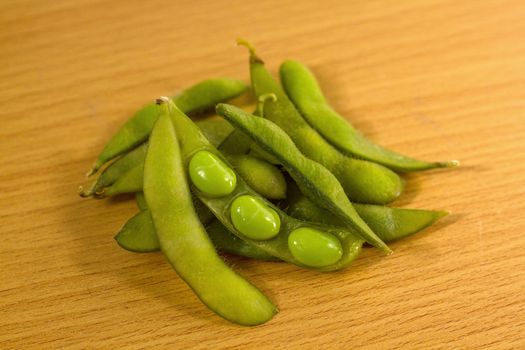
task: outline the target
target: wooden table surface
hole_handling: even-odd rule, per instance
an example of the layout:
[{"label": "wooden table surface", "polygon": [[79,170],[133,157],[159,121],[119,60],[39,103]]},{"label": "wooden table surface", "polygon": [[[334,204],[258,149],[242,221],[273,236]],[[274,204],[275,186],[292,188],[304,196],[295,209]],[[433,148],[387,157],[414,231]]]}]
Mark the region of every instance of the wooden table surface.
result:
[{"label": "wooden table surface", "polygon": [[[0,3],[0,150],[1,154],[0,349],[25,349],[252,348],[427,349],[525,349],[525,8],[521,1],[323,1],[320,7],[317,1],[60,1],[5,0]],[[280,313],[265,325],[249,329],[229,324],[207,310],[168,265],[161,254],[133,254],[120,249],[111,237],[137,209],[130,198],[105,201],[83,200],[75,194],[88,168],[106,141],[134,110],[157,96],[168,94],[210,76],[230,76],[248,80],[247,52],[233,43],[238,35],[252,40],[274,73],[284,58],[296,58],[313,67],[332,105],[371,138],[398,151],[426,159],[461,159],[463,166],[458,170],[428,172],[407,176],[406,192],[396,206],[445,209],[454,213],[420,235],[392,244],[396,254],[385,258],[377,250],[367,249],[351,267],[337,273],[321,274],[281,263],[264,263],[229,257],[232,266],[269,295],[279,305]]]}]

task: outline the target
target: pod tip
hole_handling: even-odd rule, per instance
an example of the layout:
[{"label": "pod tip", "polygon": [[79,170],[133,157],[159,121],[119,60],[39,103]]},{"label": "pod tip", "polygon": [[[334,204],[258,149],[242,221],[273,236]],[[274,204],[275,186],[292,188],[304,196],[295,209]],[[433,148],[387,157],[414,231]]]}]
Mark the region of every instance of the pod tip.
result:
[{"label": "pod tip", "polygon": [[438,164],[442,167],[459,167],[460,165],[460,161],[458,160],[451,160],[449,161],[441,162]]},{"label": "pod tip", "polygon": [[77,192],[78,193],[80,197],[85,198],[89,197],[89,194],[84,190],[83,186],[79,186]]},{"label": "pod tip", "polygon": [[247,47],[250,53],[250,61],[254,63],[264,63],[263,61],[256,53],[255,47],[249,42],[246,40],[242,38],[237,38],[236,42],[238,46],[242,46]]},{"label": "pod tip", "polygon": [[161,105],[169,102],[170,101],[169,97],[163,96],[160,97],[156,99],[155,98],[155,102],[157,105]]}]

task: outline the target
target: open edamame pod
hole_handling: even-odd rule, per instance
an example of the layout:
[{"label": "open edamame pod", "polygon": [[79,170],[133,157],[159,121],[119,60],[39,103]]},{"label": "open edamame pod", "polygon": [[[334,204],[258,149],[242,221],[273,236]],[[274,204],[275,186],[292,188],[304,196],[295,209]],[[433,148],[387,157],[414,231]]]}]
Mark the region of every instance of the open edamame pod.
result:
[{"label": "open edamame pod", "polygon": [[[220,166],[227,176],[216,177],[207,177],[207,171],[201,171],[201,180],[209,179],[208,185],[204,186],[199,182],[199,189],[193,182],[191,186],[192,191],[213,213],[229,231],[247,242],[280,259],[303,267],[326,271],[330,271],[340,269],[350,264],[360,252],[363,240],[349,230],[297,220],[287,215],[274,205],[264,199],[246,184],[242,177],[236,176],[235,186],[231,187],[227,194],[218,197],[215,193],[207,193],[208,189],[218,184],[222,187],[231,182],[231,175],[230,171],[234,169],[223,155],[209,143],[196,125],[170,101],[170,113],[180,144],[183,163],[190,174],[195,170],[189,168],[194,157],[205,152],[209,158],[215,158],[207,164],[213,173],[222,173],[213,169]],[[338,240],[342,251],[332,249],[333,245],[317,245],[317,251],[324,251],[326,256],[331,257],[322,261],[331,263],[321,267],[308,250],[312,245],[299,246],[307,251],[295,256],[290,248],[289,236],[296,230],[302,228],[310,228],[317,231],[326,233],[329,237]],[[305,238],[309,243],[311,235],[301,233],[298,238]],[[201,164],[203,169],[207,169],[206,164]]]},{"label": "open edamame pod", "polygon": [[356,202],[378,204],[385,204],[393,201],[402,193],[402,182],[399,176],[388,168],[375,163],[346,156],[340,152],[329,143],[303,119],[278,83],[265,67],[263,62],[256,54],[253,48],[243,40],[238,43],[249,47],[250,51],[250,71],[252,87],[257,97],[271,93],[275,94],[277,101],[265,103],[264,112],[264,117],[275,123],[287,133],[302,153],[309,158],[321,164],[337,177],[350,199]]},{"label": "open edamame pod", "polygon": [[427,162],[407,157],[379,146],[362,135],[352,125],[329,106],[313,74],[305,65],[293,60],[287,60],[280,66],[280,76],[283,87],[287,94],[301,114],[313,128],[317,130],[326,140],[346,154],[378,163],[397,171],[406,172],[446,167],[451,167],[459,165],[459,161]]},{"label": "open edamame pod", "polygon": [[[121,247],[129,251],[134,252],[143,253],[159,251],[160,245],[150,212],[146,209],[138,213],[126,222],[114,238]],[[261,260],[274,261],[278,259],[253,246],[245,242],[231,233],[217,220],[213,220],[210,224],[206,226],[206,231],[213,244],[217,250],[231,254]]]},{"label": "open edamame pod", "polygon": [[311,199],[332,212],[345,223],[344,227],[350,227],[364,240],[387,253],[392,253],[389,248],[368,226],[360,217],[347,197],[341,185],[333,174],[322,165],[304,156],[285,132],[275,124],[269,120],[251,115],[234,106],[219,103],[216,108],[217,113],[222,116],[236,128],[242,131],[256,143],[280,162],[300,187],[302,192]]},{"label": "open edamame pod", "polygon": [[[372,230],[385,242],[389,242],[404,238],[414,234],[424,229],[449,213],[445,211],[440,211],[413,209],[392,208],[378,205],[355,204],[355,209]],[[288,197],[288,207],[286,211],[288,214],[299,219],[308,220],[334,226],[344,226],[343,222],[330,212],[318,206],[301,194],[295,194]]]},{"label": "open edamame pod", "polygon": [[[158,116],[158,110],[155,104],[148,104],[133,115],[117,132],[107,143],[90,170],[86,176],[89,176],[97,172],[100,167],[112,159],[130,150],[147,139]],[[247,85],[243,82],[238,80],[222,78],[224,79],[211,79],[205,80],[194,85],[183,91],[174,98],[178,106],[186,113],[197,113],[214,107],[216,103],[227,101],[240,95],[247,91]]]},{"label": "open edamame pod", "polygon": [[182,161],[176,133],[167,111],[167,106],[161,107],[162,113],[155,124],[150,139],[144,167],[144,193],[153,221],[162,252],[179,275],[193,290],[205,305],[227,320],[246,326],[260,324],[268,321],[276,314],[277,309],[258,289],[228,267],[216,252],[193,208],[186,178],[186,168]]}]

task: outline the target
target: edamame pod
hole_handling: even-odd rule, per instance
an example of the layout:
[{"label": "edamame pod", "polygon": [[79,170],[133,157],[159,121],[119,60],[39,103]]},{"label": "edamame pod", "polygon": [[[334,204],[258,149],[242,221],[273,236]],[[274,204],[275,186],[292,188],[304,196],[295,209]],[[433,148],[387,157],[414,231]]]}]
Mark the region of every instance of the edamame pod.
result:
[{"label": "edamame pod", "polygon": [[147,205],[143,192],[136,192],[135,194],[135,198],[137,206],[141,211],[146,210],[147,210]]},{"label": "edamame pod", "polygon": [[287,60],[280,66],[280,78],[287,95],[308,123],[315,129],[330,143],[346,154],[378,163],[397,171],[406,172],[445,167],[451,167],[459,165],[459,161],[428,162],[410,158],[384,148],[374,143],[362,135],[346,120],[331,108],[326,101],[314,75],[305,65],[293,60]]},{"label": "edamame pod", "polygon": [[[158,116],[157,107],[153,104],[148,104],[132,116],[116,133],[105,146],[87,175],[89,176],[97,172],[99,168],[107,162],[133,148],[147,139]],[[222,78],[224,79],[211,79],[205,80],[194,85],[185,90],[174,98],[178,106],[186,113],[197,113],[214,107],[216,103],[227,101],[242,94],[247,91],[247,86],[244,82],[237,80]]]},{"label": "edamame pod", "polygon": [[144,143],[116,160],[107,167],[104,170],[87,190],[83,190],[82,185],[79,189],[79,195],[82,197],[88,197],[94,195],[100,196],[103,189],[112,185],[127,172],[136,166],[143,163],[147,149],[147,143]]},{"label": "edamame pod", "polygon": [[139,164],[130,169],[117,179],[111,186],[107,187],[93,195],[97,198],[109,197],[127,193],[133,193],[142,191],[143,185],[143,179],[144,163],[139,163]]},{"label": "edamame pod", "polygon": [[[412,209],[393,208],[375,205],[355,204],[355,209],[372,230],[385,242],[389,242],[407,237],[424,229],[449,213],[445,211],[439,211]],[[344,226],[343,222],[327,210],[321,208],[304,196],[297,194],[288,197],[289,203],[287,210],[288,214],[299,219],[312,221],[335,226]]]},{"label": "edamame pod", "polygon": [[151,135],[144,168],[144,193],[153,221],[162,252],[179,275],[195,292],[204,304],[221,316],[230,321],[243,325],[256,325],[266,322],[272,318],[277,311],[274,305],[255,287],[229,268],[217,254],[203,227],[194,211],[186,177],[186,168],[182,161],[176,133],[167,111],[167,104],[161,106],[162,112],[156,123]]},{"label": "edamame pod", "polygon": [[350,227],[360,236],[369,243],[388,253],[392,253],[388,247],[368,226],[359,216],[346,196],[342,187],[333,174],[320,164],[304,156],[285,132],[275,124],[269,120],[251,115],[236,107],[225,104],[218,104],[216,108],[217,113],[222,116],[234,126],[243,132],[266,151],[279,160],[299,186],[304,194],[332,212],[345,223],[344,227]]},{"label": "edamame pod", "polygon": [[[249,243],[280,259],[303,267],[312,268],[323,271],[330,271],[340,269],[351,263],[360,252],[363,241],[352,231],[340,228],[336,229],[330,226],[315,224],[295,219],[287,215],[274,205],[260,197],[256,192],[249,187],[239,175],[234,191],[227,195],[220,197],[209,196],[202,192],[192,185],[192,191],[214,214],[229,231]],[[307,227],[328,233],[336,237],[340,242],[344,252],[341,257],[336,263],[326,266],[319,267],[306,265],[293,257],[288,245],[288,237],[292,231],[302,227]],[[254,239],[236,229],[231,216],[231,208],[234,201],[241,196],[251,196],[261,201],[269,210],[274,212],[279,216],[280,226],[279,233],[272,238],[265,240]],[[223,160],[225,164],[229,165],[227,159],[208,142],[194,123],[172,103],[170,103],[172,120],[179,139],[184,166],[187,168],[193,156],[199,152],[206,151]]]},{"label": "edamame pod", "polygon": [[[129,251],[142,253],[147,252],[154,252],[160,250],[160,244],[156,234],[154,225],[149,211],[145,209],[133,216],[121,229],[114,238],[121,247]],[[254,246],[248,244],[231,233],[221,224],[217,220],[213,220],[206,228],[206,232],[217,250],[231,254],[260,260],[275,261],[277,259]]]},{"label": "edamame pod", "polygon": [[381,204],[392,202],[402,193],[402,182],[399,176],[389,169],[381,165],[374,163],[349,157],[341,153],[328,142],[304,120],[277,82],[265,67],[263,62],[255,53],[254,49],[245,42],[239,41],[243,45],[248,46],[250,50],[250,71],[252,87],[257,97],[265,94],[272,93],[276,95],[278,101],[266,103],[264,110],[264,117],[272,121],[285,131],[304,155],[326,167],[340,182],[348,196],[351,200],[364,203]]}]

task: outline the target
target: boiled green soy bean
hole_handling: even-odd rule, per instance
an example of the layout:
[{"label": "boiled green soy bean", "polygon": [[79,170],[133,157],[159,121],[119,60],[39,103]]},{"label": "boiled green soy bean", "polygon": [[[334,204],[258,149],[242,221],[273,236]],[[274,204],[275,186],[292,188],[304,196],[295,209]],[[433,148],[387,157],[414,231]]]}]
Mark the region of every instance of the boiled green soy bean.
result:
[{"label": "boiled green soy bean", "polygon": [[217,113],[225,118],[236,128],[242,131],[256,143],[273,156],[283,165],[302,190],[304,194],[333,213],[345,223],[344,227],[350,227],[366,241],[388,253],[392,252],[387,245],[375,234],[359,216],[346,196],[342,187],[333,174],[320,164],[306,157],[301,153],[287,134],[275,124],[269,120],[251,115],[236,107],[225,104],[218,104],[216,108]]},{"label": "boiled green soy bean", "polygon": [[242,325],[256,325],[266,322],[272,318],[277,311],[274,305],[255,287],[230,269],[219,257],[194,211],[186,177],[186,167],[182,160],[177,138],[172,122],[169,117],[166,103],[161,108],[162,112],[152,132],[144,167],[144,193],[153,221],[162,251],[175,270],[209,308],[226,319]]},{"label": "boiled green soy bean", "polygon": [[[238,177],[235,189],[231,194],[221,197],[208,196],[192,185],[192,191],[214,214],[228,230],[251,244],[280,259],[300,266],[314,268],[303,263],[294,258],[288,247],[288,236],[294,230],[301,227],[308,227],[332,234],[339,240],[343,248],[343,254],[340,260],[333,264],[316,268],[323,271],[337,270],[350,264],[360,252],[363,241],[350,231],[339,228],[335,230],[331,227],[302,221],[291,218],[271,203],[266,201],[262,198],[245,183],[242,177]],[[280,232],[274,237],[267,240],[256,240],[249,237],[235,228],[230,213],[230,209],[234,200],[239,197],[246,195],[258,198],[269,208],[273,210],[280,216]],[[180,141],[183,163],[188,166],[192,156],[198,152],[206,150],[220,158],[224,156],[219,152],[206,140],[197,126],[173,104],[169,104],[173,107],[170,114]],[[223,162],[228,165],[228,161],[224,157]]]},{"label": "boiled green soy bean", "polygon": [[279,233],[280,227],[280,218],[276,211],[272,208],[267,206],[262,200],[257,197],[247,195],[243,195],[236,198],[233,201],[230,207],[230,214],[233,225],[239,232],[248,237],[255,240],[266,240],[274,237]]},{"label": "boiled green soy bean", "polygon": [[288,243],[291,251],[294,257],[303,263],[310,266],[324,266],[332,264],[338,261],[342,255],[342,248],[340,242],[333,236],[328,233],[310,228],[304,227],[293,230],[288,239]]},{"label": "boiled green soy bean", "polygon": [[[287,133],[305,156],[323,165],[337,177],[350,199],[357,202],[379,204],[389,203],[397,198],[401,193],[403,185],[400,177],[389,169],[380,165],[367,161],[355,159],[344,155],[330,144],[304,120],[277,82],[265,67],[263,62],[255,53],[254,49],[250,47],[250,70],[252,87],[257,97],[265,94],[274,93],[278,100],[274,102],[267,102],[264,111],[264,117],[274,122]],[[239,42],[248,46],[245,42]]]},{"label": "boiled green soy bean", "polygon": [[192,182],[197,188],[200,191],[207,195],[217,197],[221,197],[232,193],[236,186],[237,180],[235,172],[218,157],[207,151],[200,151],[193,155],[189,163],[189,175]]},{"label": "boiled green soy bean", "polygon": [[[157,107],[153,104],[148,104],[132,116],[117,132],[106,145],[88,173],[89,176],[97,171],[105,163],[135,147],[147,139],[158,116]],[[247,85],[242,81],[230,79],[209,79],[196,84],[185,90],[174,98],[177,104],[184,112],[191,113],[197,113],[214,107],[216,103],[222,102],[231,99],[240,95],[247,91]]]},{"label": "boiled green soy bean", "polygon": [[288,60],[283,63],[280,68],[280,75],[284,90],[305,119],[314,128],[330,143],[346,154],[378,163],[397,171],[407,172],[460,165],[457,161],[435,162],[428,162],[414,159],[386,149],[374,143],[362,135],[346,120],[341,116],[327,103],[314,75],[306,66],[296,61]]}]

